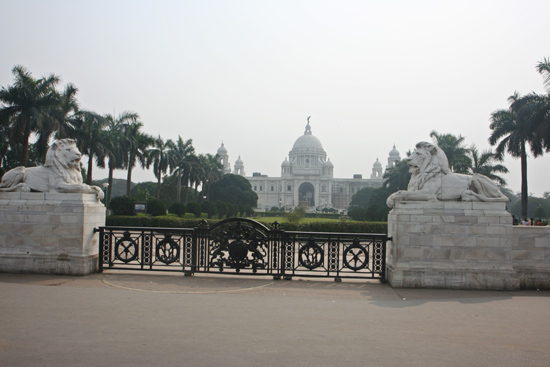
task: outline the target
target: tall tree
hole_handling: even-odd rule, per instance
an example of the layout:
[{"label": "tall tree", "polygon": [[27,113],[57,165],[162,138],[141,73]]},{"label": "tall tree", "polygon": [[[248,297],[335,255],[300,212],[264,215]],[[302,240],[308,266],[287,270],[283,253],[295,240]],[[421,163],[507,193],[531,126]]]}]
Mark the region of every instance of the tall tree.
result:
[{"label": "tall tree", "polygon": [[134,121],[125,125],[124,130],[124,141],[128,157],[126,161],[127,175],[127,179],[126,196],[130,196],[131,190],[132,171],[138,161],[143,168],[149,168],[147,156],[147,151],[149,147],[153,145],[154,141],[153,137],[140,131],[143,126],[141,122]]},{"label": "tall tree", "polygon": [[209,198],[210,198],[211,194],[211,188],[213,184],[222,178],[223,174],[223,166],[220,160],[218,155],[207,154],[205,155],[199,155],[199,162],[201,166],[201,174],[200,178],[203,194]]},{"label": "tall tree", "polygon": [[76,115],[73,121],[74,128],[73,137],[76,139],[78,147],[83,154],[88,156],[88,161],[86,175],[86,182],[89,186],[92,182],[92,175],[94,160],[98,167],[105,168],[105,160],[109,146],[109,138],[107,130],[107,121],[103,116],[91,111],[79,111]]},{"label": "tall tree", "polygon": [[525,117],[526,115],[519,112],[524,104],[521,101],[521,96],[517,92],[508,98],[510,106],[508,109],[503,109],[492,112],[490,128],[492,132],[490,136],[489,141],[492,146],[496,145],[496,152],[497,156],[502,157],[505,152],[509,154],[513,157],[519,157],[521,164],[521,214],[523,218],[527,218],[528,193],[527,170],[527,145],[529,144],[532,153],[535,158],[543,153],[539,138],[529,122]]},{"label": "tall tree", "polygon": [[76,97],[78,90],[73,84],[68,84],[61,93],[56,92],[58,102],[52,109],[50,113],[46,116],[42,125],[42,130],[39,135],[39,138],[35,144],[40,155],[45,156],[49,145],[50,138],[54,135],[56,139],[75,137],[76,120],[78,115],[79,107]]},{"label": "tall tree", "polygon": [[169,139],[165,142],[159,135],[150,149],[148,149],[147,152],[149,159],[149,164],[152,163],[153,165],[154,174],[157,179],[157,191],[156,195],[157,199],[160,199],[160,190],[163,172],[165,174],[169,167],[173,166],[173,159],[172,150],[174,146],[173,141]]},{"label": "tall tree", "polygon": [[108,209],[112,194],[113,175],[115,169],[122,169],[127,163],[128,156],[127,151],[127,142],[124,133],[127,125],[131,123],[135,123],[139,117],[138,113],[124,112],[117,117],[109,114],[104,116],[107,128],[107,138],[106,142],[109,174],[108,179],[108,191],[106,201]]},{"label": "tall tree", "polygon": [[388,168],[383,177],[385,179],[383,187],[387,187],[390,194],[399,190],[406,190],[412,174],[409,173],[409,167],[406,159],[396,162],[394,166]]},{"label": "tall tree", "polygon": [[468,170],[469,175],[470,174],[478,173],[484,175],[502,186],[506,186],[506,180],[496,174],[498,173],[507,173],[509,172],[507,168],[499,162],[502,162],[502,158],[497,155],[490,150],[486,150],[480,153],[476,146],[472,145],[469,150],[469,157],[472,163]]},{"label": "tall tree", "polygon": [[468,156],[468,148],[463,145],[465,138],[460,135],[456,136],[452,134],[440,134],[435,130],[430,133],[430,136],[434,139],[436,144],[444,151],[448,159],[452,171],[458,173],[467,173],[468,168],[471,164],[470,158]]},{"label": "tall tree", "polygon": [[542,76],[544,85],[547,91],[546,95],[532,95],[531,100],[534,105],[534,112],[532,116],[534,128],[541,138],[541,142],[545,148],[546,152],[550,152],[550,58],[545,58],[540,62],[538,63],[536,69]]},{"label": "tall tree", "polygon": [[52,74],[48,76],[36,79],[32,75],[27,69],[22,66],[16,66],[12,69],[15,79],[14,84],[0,90],[0,100],[3,104],[0,108],[0,124],[6,126],[10,126],[10,137],[13,141],[21,144],[21,164],[26,166],[28,161],[29,141],[32,132],[36,132],[40,136],[42,132],[49,132],[49,129],[43,129],[45,123],[51,116],[53,111],[59,102],[58,95],[55,88],[59,82],[59,78]]},{"label": "tall tree", "polygon": [[[185,141],[178,135],[178,140],[175,142],[173,150],[173,165],[171,168],[171,173],[177,177],[177,202],[181,202],[181,187],[184,176],[188,176],[188,172],[192,169],[192,161],[196,159],[194,155],[194,148],[192,145],[192,141],[193,140],[189,139]],[[186,183],[188,186],[188,178]]]}]

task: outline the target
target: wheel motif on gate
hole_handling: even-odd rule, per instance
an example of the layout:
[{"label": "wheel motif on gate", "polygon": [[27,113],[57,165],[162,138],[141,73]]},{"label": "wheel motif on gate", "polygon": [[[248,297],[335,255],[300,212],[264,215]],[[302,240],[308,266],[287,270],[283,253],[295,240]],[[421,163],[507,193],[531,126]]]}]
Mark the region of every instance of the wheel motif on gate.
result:
[{"label": "wheel motif on gate", "polygon": [[350,269],[356,271],[363,269],[368,265],[369,258],[369,254],[367,249],[356,241],[354,243],[345,249],[343,255],[343,261],[345,266]]},{"label": "wheel motif on gate", "polygon": [[307,269],[312,270],[319,267],[323,264],[324,260],[324,253],[323,248],[311,240],[299,250],[299,263]]},{"label": "wheel motif on gate", "polygon": [[129,232],[125,232],[122,238],[116,241],[115,248],[115,258],[125,263],[133,261],[137,258],[138,254],[138,246],[136,242],[131,238]]},{"label": "wheel motif on gate", "polygon": [[176,241],[171,238],[171,235],[165,235],[165,238],[157,243],[156,250],[156,258],[160,261],[167,265],[175,262],[179,260],[180,256],[180,247]]}]

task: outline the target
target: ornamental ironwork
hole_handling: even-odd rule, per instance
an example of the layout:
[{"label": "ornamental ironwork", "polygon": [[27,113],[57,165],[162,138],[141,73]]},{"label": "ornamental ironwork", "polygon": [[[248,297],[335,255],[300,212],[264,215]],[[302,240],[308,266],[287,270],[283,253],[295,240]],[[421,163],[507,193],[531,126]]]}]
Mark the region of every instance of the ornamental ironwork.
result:
[{"label": "ornamental ironwork", "polygon": [[180,256],[180,247],[178,243],[172,239],[172,235],[168,234],[165,234],[165,238],[158,242],[156,246],[156,255],[157,259],[167,265],[175,262],[179,260]]},{"label": "ornamental ironwork", "polygon": [[211,227],[207,221],[203,220],[194,228],[159,228],[99,227],[99,270],[114,269],[177,271],[188,275],[211,272],[229,274],[270,275],[277,279],[281,278],[290,279],[295,276],[304,277],[333,277],[337,280],[344,277],[385,279],[386,244],[388,237],[384,234],[365,234],[283,231],[279,223],[275,222],[268,227],[253,220],[241,218],[235,218],[219,222]]},{"label": "ornamental ironwork", "polygon": [[266,233],[262,233],[261,229],[255,227],[253,223],[248,223],[239,221],[226,226],[218,226],[219,229],[213,228],[211,238],[211,243],[209,252],[210,256],[210,266],[214,268],[217,267],[221,273],[227,267],[234,269],[238,272],[245,268],[251,268],[254,274],[260,269],[265,269],[267,265],[266,260],[268,249],[268,237]]},{"label": "ornamental ironwork", "polygon": [[317,268],[323,265],[324,257],[324,252],[322,247],[314,242],[314,240],[310,240],[306,245],[300,248],[299,253],[299,263],[307,269],[312,270]]}]

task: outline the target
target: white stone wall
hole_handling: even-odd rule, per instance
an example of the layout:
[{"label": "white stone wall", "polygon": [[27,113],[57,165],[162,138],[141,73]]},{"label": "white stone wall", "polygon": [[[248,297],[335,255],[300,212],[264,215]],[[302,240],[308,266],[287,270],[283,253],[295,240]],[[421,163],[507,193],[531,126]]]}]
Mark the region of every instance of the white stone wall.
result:
[{"label": "white stone wall", "polygon": [[512,217],[505,209],[505,203],[463,202],[398,202],[388,216],[388,235],[393,239],[388,243],[387,260],[387,279],[393,287],[449,288],[461,289],[495,289],[550,288],[550,228],[512,226]]},{"label": "white stone wall", "polygon": [[94,227],[105,226],[105,208],[102,203],[98,202],[94,194],[40,193],[29,193],[15,192],[13,193],[0,193],[0,272],[23,272],[82,275],[97,271],[98,265],[98,235],[93,233]]},{"label": "white stone wall", "polygon": [[531,226],[513,226],[512,231],[512,260],[513,266],[519,278],[520,288],[541,289],[550,289],[550,226],[543,227]]}]

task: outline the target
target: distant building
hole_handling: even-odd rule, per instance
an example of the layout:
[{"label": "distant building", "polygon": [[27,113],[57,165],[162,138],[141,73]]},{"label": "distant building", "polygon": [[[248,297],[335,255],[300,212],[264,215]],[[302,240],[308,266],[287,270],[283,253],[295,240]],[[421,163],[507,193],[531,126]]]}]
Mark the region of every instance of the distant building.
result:
[{"label": "distant building", "polygon": [[[380,188],[384,182],[383,177],[382,165],[377,159],[373,165],[371,177],[367,179],[362,178],[362,174],[356,174],[350,179],[333,177],[334,165],[327,156],[319,139],[312,134],[310,125],[308,120],[304,134],[296,140],[288,157],[281,163],[281,177],[269,177],[258,172],[253,173],[252,176],[246,176],[244,170],[244,164],[241,157],[235,162],[234,173],[243,176],[248,179],[258,196],[258,203],[257,208],[268,210],[273,207],[292,209],[298,206],[303,206],[312,211],[326,208],[347,209],[354,194],[366,187]],[[225,173],[232,172],[229,165],[227,150],[222,143],[218,153]],[[388,156],[388,167],[393,167],[396,161],[401,161],[400,156],[394,145]]]}]

